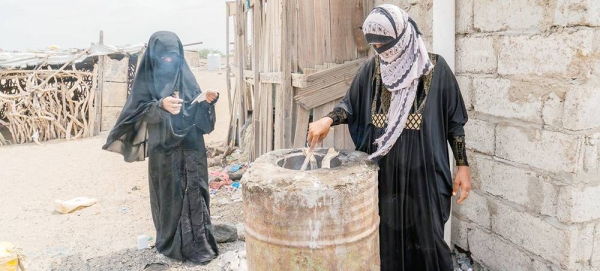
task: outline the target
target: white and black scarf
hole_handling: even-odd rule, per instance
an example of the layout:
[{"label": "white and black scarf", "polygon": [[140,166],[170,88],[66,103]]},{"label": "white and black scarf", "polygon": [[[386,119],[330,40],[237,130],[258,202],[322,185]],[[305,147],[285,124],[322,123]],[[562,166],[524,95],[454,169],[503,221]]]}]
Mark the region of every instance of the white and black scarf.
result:
[{"label": "white and black scarf", "polygon": [[388,125],[383,135],[375,140],[378,149],[368,157],[372,160],[377,160],[389,152],[399,137],[405,127],[408,116],[415,98],[420,77],[429,74],[433,69],[433,65],[430,61],[427,50],[416,25],[406,12],[394,5],[385,4],[374,8],[364,22],[362,29],[368,42],[372,44],[384,44],[379,48],[375,48],[379,58],[381,75],[383,85],[392,93],[391,102],[387,118]]}]

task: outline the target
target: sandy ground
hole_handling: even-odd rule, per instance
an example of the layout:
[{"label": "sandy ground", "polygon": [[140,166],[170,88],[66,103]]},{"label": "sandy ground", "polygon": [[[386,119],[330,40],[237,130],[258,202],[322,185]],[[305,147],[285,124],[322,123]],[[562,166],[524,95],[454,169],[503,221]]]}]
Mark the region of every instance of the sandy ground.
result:
[{"label": "sandy ground", "polygon": [[[100,136],[73,141],[58,140],[47,142],[42,146],[31,144],[0,147],[0,241],[8,241],[23,249],[28,258],[29,270],[142,270],[149,263],[163,263],[167,265],[152,270],[219,270],[216,261],[203,265],[173,261],[157,253],[152,249],[136,251],[136,239],[138,235],[155,236],[150,210],[146,162],[125,163],[121,156],[101,150],[107,134],[103,132]],[[217,110],[217,129],[206,137],[207,142],[223,141],[227,134],[229,116],[224,72],[194,71],[202,89],[214,89],[221,92]],[[218,192],[212,200],[212,215],[220,218],[215,221],[236,223],[241,222],[241,202],[230,202],[231,192]],[[66,215],[55,212],[53,204],[56,199],[66,200],[81,196],[97,198],[98,204]],[[243,247],[243,242],[220,244],[221,253]]]}]

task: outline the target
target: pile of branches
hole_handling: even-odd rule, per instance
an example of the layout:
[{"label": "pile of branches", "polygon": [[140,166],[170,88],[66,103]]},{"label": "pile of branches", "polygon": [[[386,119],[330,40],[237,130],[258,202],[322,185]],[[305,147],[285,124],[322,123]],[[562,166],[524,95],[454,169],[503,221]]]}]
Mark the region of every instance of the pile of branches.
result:
[{"label": "pile of branches", "polygon": [[93,135],[95,117],[94,108],[95,91],[97,82],[97,65],[90,71],[77,70],[74,63],[67,63],[57,69],[52,69],[50,65],[41,64],[34,69],[26,70],[0,70],[0,128],[7,127],[13,139],[8,140],[0,134],[0,145],[19,144],[30,142],[40,143],[51,139],[76,139]]}]

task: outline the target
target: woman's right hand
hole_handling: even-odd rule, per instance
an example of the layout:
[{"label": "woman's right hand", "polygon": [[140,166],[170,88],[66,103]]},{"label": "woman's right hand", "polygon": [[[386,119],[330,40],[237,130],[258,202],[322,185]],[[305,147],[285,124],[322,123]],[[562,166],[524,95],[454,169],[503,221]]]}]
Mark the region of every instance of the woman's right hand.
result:
[{"label": "woman's right hand", "polygon": [[178,98],[170,97],[172,96],[168,96],[162,99],[162,108],[172,114],[175,115],[179,114],[181,110],[183,100]]},{"label": "woman's right hand", "polygon": [[313,122],[309,124],[308,136],[307,140],[311,148],[313,148],[323,140],[327,135],[333,123],[333,119],[329,117],[324,117],[317,121]]}]

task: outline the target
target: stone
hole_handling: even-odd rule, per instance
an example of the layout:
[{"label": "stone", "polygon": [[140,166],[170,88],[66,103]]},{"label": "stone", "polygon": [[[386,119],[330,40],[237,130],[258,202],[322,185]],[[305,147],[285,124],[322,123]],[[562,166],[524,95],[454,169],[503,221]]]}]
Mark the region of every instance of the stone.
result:
[{"label": "stone", "polygon": [[468,233],[470,227],[468,222],[462,220],[455,216],[452,216],[451,221],[452,219],[451,239],[452,243],[464,250],[470,250],[469,246]]},{"label": "stone", "polygon": [[456,26],[456,30],[457,34],[463,34],[472,33],[473,31],[474,17],[474,13],[473,9],[474,5],[474,0],[456,0],[456,23],[455,21]]},{"label": "stone", "polygon": [[476,0],[473,7],[474,19],[474,27],[482,32],[492,32],[514,30],[542,29],[546,24],[546,10],[549,9],[543,1],[535,0],[505,0],[501,1],[493,0]]},{"label": "stone", "polygon": [[480,120],[479,119],[471,118],[464,127],[465,131],[466,139],[466,147],[474,150],[478,152],[486,154],[493,155],[495,151],[495,124]]},{"label": "stone", "polygon": [[238,239],[242,241],[245,241],[245,231],[243,223],[239,223],[237,224],[236,225],[237,232],[238,236]]},{"label": "stone", "polygon": [[[526,253],[521,250],[513,244],[504,240],[500,237],[488,231],[476,228],[469,232],[471,247],[470,251],[475,262],[473,266],[474,270],[524,270],[549,271],[552,270],[539,261],[533,259]],[[558,268],[553,270],[559,270]]]},{"label": "stone", "polygon": [[555,76],[570,77],[582,77],[590,72],[591,67],[579,66],[583,63],[578,59],[588,57],[593,50],[594,31],[584,29],[570,33],[565,31],[548,34],[505,36],[499,41],[498,50],[498,74],[503,75],[535,75],[549,77]]},{"label": "stone", "polygon": [[563,117],[564,123],[564,128],[577,131],[598,128],[600,127],[600,91],[598,90],[600,87],[600,82],[595,81],[582,86],[572,86],[570,90],[566,95],[564,107],[564,113]]},{"label": "stone", "polygon": [[461,38],[457,38],[456,43],[457,52],[456,57],[457,61],[456,66],[456,74],[470,73],[479,74],[477,73],[492,74],[496,72],[498,68],[498,57],[494,48],[494,37],[463,37]]},{"label": "stone", "polygon": [[556,94],[557,93],[552,92],[546,96],[544,102],[543,100],[542,117],[543,123],[546,125],[557,128],[563,127],[564,102],[565,101]]},{"label": "stone", "polygon": [[150,263],[145,266],[143,270],[146,271],[168,271],[170,268],[166,264],[162,263]]},{"label": "stone", "polygon": [[[519,211],[506,205],[496,202],[492,218],[492,231],[513,244],[517,244],[523,249],[565,269],[572,269],[577,267],[577,262],[590,260],[584,255],[578,251],[591,251],[591,242],[581,242],[585,239],[592,239],[592,231],[576,225],[563,224],[553,217],[539,217],[523,211]],[[472,240],[470,244],[472,248],[477,241]],[[588,232],[589,236],[580,234]]]},{"label": "stone", "polygon": [[474,165],[480,187],[481,190],[490,194],[520,205],[545,215],[556,215],[556,211],[558,199],[558,187],[552,184],[550,178],[537,173],[500,162],[484,156],[475,156],[471,159],[475,161]]},{"label": "stone", "polygon": [[239,251],[238,256],[240,259],[246,259],[246,256],[247,254],[245,250],[241,250],[243,251]]},{"label": "stone", "polygon": [[213,233],[216,240],[219,243],[233,242],[237,240],[238,239],[236,226],[228,223],[221,223],[217,224],[214,224],[213,227],[214,228]]},{"label": "stone", "polygon": [[238,271],[248,271],[248,268],[247,259],[241,259]]},{"label": "stone", "polygon": [[481,112],[487,114],[504,118],[513,118],[535,123],[541,123],[542,102],[540,98],[535,96],[530,89],[513,89],[512,80],[492,78],[478,78],[473,80],[474,92],[474,97],[475,111]]},{"label": "stone", "polygon": [[457,81],[459,85],[461,94],[467,110],[472,110],[473,108],[472,96],[473,94],[473,87],[472,78],[469,76],[462,76],[458,75],[460,76],[456,76]]},{"label": "stone", "polygon": [[239,171],[235,172],[228,172],[230,180],[234,181],[238,181],[242,179],[243,176],[246,171],[246,169],[240,169]]},{"label": "stone", "polygon": [[488,207],[488,203],[486,198],[480,194],[480,192],[474,189],[472,189],[466,201],[462,204],[453,204],[453,213],[459,216],[459,218],[464,219],[471,221],[480,226],[487,229],[490,229],[491,217],[490,211]]},{"label": "stone", "polygon": [[232,262],[236,261],[237,258],[238,260],[238,256],[236,252],[234,251],[228,251],[220,256],[219,264],[218,265],[224,270],[229,271],[231,266]]},{"label": "stone", "polygon": [[[407,11],[410,17],[414,19],[419,29],[422,33],[424,37],[423,37],[426,43],[433,40],[431,37],[433,36],[433,0],[418,0],[418,3],[414,5]],[[414,0],[407,0],[410,1],[416,1]],[[431,46],[426,48],[432,48]]]},{"label": "stone", "polygon": [[570,223],[581,223],[595,220],[600,218],[600,200],[597,199],[600,194],[600,185],[587,185],[582,187],[566,186],[561,189],[559,197],[558,210],[558,218],[562,221]]},{"label": "stone", "polygon": [[593,245],[593,249],[592,247],[593,253],[590,262],[591,262],[591,266],[596,267],[600,267],[600,224],[596,224],[594,234]]},{"label": "stone", "polygon": [[554,24],[560,26],[600,26],[600,2],[593,0],[558,0],[555,11]]},{"label": "stone", "polygon": [[535,167],[546,170],[550,172],[576,172],[579,168],[578,161],[581,152],[581,148],[584,138],[579,135],[573,135],[550,131],[517,127],[504,125],[497,126],[496,145],[496,156],[511,161]]}]

